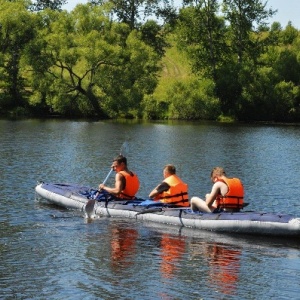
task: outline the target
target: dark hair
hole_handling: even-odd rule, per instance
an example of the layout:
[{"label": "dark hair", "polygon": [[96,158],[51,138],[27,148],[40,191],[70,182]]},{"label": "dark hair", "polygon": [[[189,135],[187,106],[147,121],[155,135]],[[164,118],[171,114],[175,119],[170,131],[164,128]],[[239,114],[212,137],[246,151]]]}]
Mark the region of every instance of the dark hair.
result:
[{"label": "dark hair", "polygon": [[126,157],[122,155],[117,155],[119,156],[115,157],[113,161],[115,161],[119,164],[124,163],[127,167],[127,159]]},{"label": "dark hair", "polygon": [[165,165],[164,169],[166,169],[169,174],[176,174],[176,170],[175,166],[171,164],[166,164],[168,165]]}]

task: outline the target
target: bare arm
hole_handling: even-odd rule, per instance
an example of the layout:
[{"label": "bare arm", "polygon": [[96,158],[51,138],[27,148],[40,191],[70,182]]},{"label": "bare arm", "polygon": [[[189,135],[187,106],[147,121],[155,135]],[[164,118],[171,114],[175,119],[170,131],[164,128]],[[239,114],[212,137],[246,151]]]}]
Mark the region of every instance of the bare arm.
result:
[{"label": "bare arm", "polygon": [[154,198],[165,191],[169,190],[170,186],[167,183],[163,182],[157,186],[150,192],[149,196],[150,198]]},{"label": "bare arm", "polygon": [[115,195],[119,195],[121,192],[125,187],[125,180],[124,176],[119,173],[117,173],[115,177],[115,187],[108,187],[102,184],[99,185],[99,189],[102,190],[104,190],[110,193]]},{"label": "bare arm", "polygon": [[205,203],[206,201],[207,206],[211,208],[217,196],[217,195],[221,194],[224,195],[227,193],[228,189],[227,185],[223,182],[219,181],[217,181],[212,187],[210,194],[206,194],[206,198]]},{"label": "bare arm", "polygon": [[156,186],[151,192],[150,191],[149,198],[153,198],[158,195],[158,191],[157,190],[159,186],[160,185]]}]

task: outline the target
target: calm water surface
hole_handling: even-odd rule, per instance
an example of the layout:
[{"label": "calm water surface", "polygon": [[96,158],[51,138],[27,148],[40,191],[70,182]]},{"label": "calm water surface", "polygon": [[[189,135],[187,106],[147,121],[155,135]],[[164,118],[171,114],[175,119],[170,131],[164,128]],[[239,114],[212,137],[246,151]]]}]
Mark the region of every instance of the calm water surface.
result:
[{"label": "calm water surface", "polygon": [[[138,174],[142,183],[139,196],[144,197],[162,180],[162,168],[166,163],[176,164],[178,174],[189,184],[190,195],[204,196],[212,187],[208,177],[213,166],[223,166],[229,176],[241,177],[246,190],[246,201],[250,203],[248,210],[289,213],[300,216],[299,188],[300,176],[300,126],[229,125],[208,123],[119,123],[107,122],[43,121],[38,120],[12,121],[0,120],[0,184],[1,194],[0,227],[0,299],[231,299],[300,299],[300,240],[227,235],[159,225],[131,220],[100,218],[88,223],[80,212],[61,209],[35,198],[34,187],[38,181],[78,183],[95,187],[107,176],[113,157],[117,155],[123,142],[127,141],[129,145],[128,155],[129,167]],[[113,184],[113,175],[109,183]]]}]

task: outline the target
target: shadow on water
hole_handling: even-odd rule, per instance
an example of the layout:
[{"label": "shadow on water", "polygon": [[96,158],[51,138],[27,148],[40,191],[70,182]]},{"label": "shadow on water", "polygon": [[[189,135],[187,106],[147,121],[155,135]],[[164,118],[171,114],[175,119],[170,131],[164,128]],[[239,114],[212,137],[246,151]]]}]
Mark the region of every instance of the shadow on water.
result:
[{"label": "shadow on water", "polygon": [[76,218],[80,218],[84,219],[84,213],[78,210],[71,210],[61,206],[51,203],[44,199],[40,198],[36,198],[36,204],[38,208],[44,211],[52,212],[48,215],[53,219],[66,219],[71,218],[69,219]]}]

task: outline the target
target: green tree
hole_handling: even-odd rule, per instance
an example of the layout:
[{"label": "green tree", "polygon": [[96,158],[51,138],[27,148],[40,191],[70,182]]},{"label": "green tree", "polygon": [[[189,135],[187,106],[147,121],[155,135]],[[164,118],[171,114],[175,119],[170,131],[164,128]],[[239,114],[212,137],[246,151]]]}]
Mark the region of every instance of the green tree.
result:
[{"label": "green tree", "polygon": [[299,120],[299,105],[300,101],[299,94],[300,69],[296,54],[294,53],[295,49],[278,46],[271,46],[265,54],[260,59],[260,66],[253,71],[250,76],[247,73],[247,78],[243,79],[244,84],[242,89],[241,106],[237,114],[239,118],[245,120],[272,121],[289,122]]},{"label": "green tree", "polygon": [[163,31],[162,26],[158,25],[156,21],[150,20],[146,22],[140,27],[141,37],[144,42],[148,45],[152,47],[157,54],[161,57],[165,54],[165,50],[169,45],[166,41],[166,34],[164,30]]},{"label": "green tree", "polygon": [[1,74],[0,81],[1,85],[0,90],[3,92],[1,93],[2,103],[5,101],[7,108],[15,108],[25,105],[24,98],[26,79],[22,76],[21,65],[22,56],[29,42],[35,38],[36,18],[27,10],[26,1],[21,1],[13,2],[0,0],[0,66]]},{"label": "green tree", "polygon": [[156,74],[158,70],[157,63],[159,58],[151,48],[141,41],[140,33],[134,31],[130,32],[130,28],[125,24],[113,23],[102,7],[93,7],[89,5],[82,5],[75,8],[71,13],[63,12],[46,11],[41,13],[41,19],[44,23],[39,37],[28,53],[29,62],[35,70],[34,91],[31,99],[34,103],[46,101],[54,111],[66,114],[81,114],[100,117],[113,116],[127,112],[131,109],[137,111],[144,94],[153,92],[157,81]]},{"label": "green tree", "polygon": [[[161,56],[165,53],[165,49],[168,45],[166,42],[166,36],[169,31],[168,26],[161,25],[160,21],[170,23],[168,24],[173,24],[177,15],[175,10],[171,5],[169,0],[117,0],[91,0],[88,2],[95,6],[106,6],[117,21],[128,25],[131,31],[135,29],[142,31],[142,38],[144,42],[153,47],[157,54]],[[156,20],[150,19],[155,17]]]},{"label": "green tree", "polygon": [[274,71],[271,67],[263,67],[259,69],[258,68],[256,76],[248,85],[243,87],[243,95],[241,103],[242,105],[237,115],[241,120],[256,121],[264,121],[291,122],[299,120],[300,112],[299,108],[300,98],[300,88],[291,82],[281,81],[277,81],[277,77],[273,75]]},{"label": "green tree", "polygon": [[296,53],[295,53],[289,49],[284,49],[278,53],[278,56],[276,57],[276,61],[274,61],[272,66],[274,70],[274,72],[279,81],[293,82],[295,84],[299,84],[300,82],[300,65],[297,59],[297,57]]},{"label": "green tree", "polygon": [[296,38],[297,38],[299,34],[297,29],[294,27],[293,27],[291,22],[289,22],[285,29],[281,31],[280,38],[280,39],[284,45],[289,45],[293,43]]},{"label": "green tree", "polygon": [[261,49],[259,45],[261,41],[257,39],[257,35],[253,35],[256,25],[257,27],[266,25],[266,20],[277,12],[271,9],[267,10],[265,8],[267,3],[260,0],[223,0],[223,12],[225,20],[229,22],[230,36],[230,42],[232,51],[237,57],[238,62],[242,63],[245,56],[255,61],[260,54],[259,49]]},{"label": "green tree", "polygon": [[298,119],[299,121],[299,116],[300,108],[299,110],[300,98],[300,87],[295,85],[291,82],[282,81],[275,85],[275,92],[274,90],[275,95],[274,108],[275,106],[274,113],[274,121],[285,122],[292,122]]},{"label": "green tree", "polygon": [[[273,15],[274,11],[265,9],[265,4],[258,0],[222,0],[222,6],[223,18],[218,17],[219,11],[219,6],[218,1],[210,0],[202,0],[198,1],[190,0],[184,0],[185,8],[180,11],[178,24],[179,28],[179,45],[188,52],[193,64],[193,71],[198,73],[201,76],[208,76],[214,80],[215,86],[215,92],[221,103],[222,113],[226,115],[235,115],[240,108],[243,88],[243,86],[250,78],[255,78],[255,70],[259,64],[258,60],[263,52],[267,42],[263,29],[266,29],[265,19]],[[255,24],[261,31],[255,31]]]},{"label": "green tree", "polygon": [[[174,84],[170,87],[167,100],[169,104],[168,112],[171,119],[200,120],[215,120],[221,114],[219,100],[215,96],[214,89],[214,85],[213,81],[207,79],[197,80],[192,80],[188,82],[178,82]],[[182,101],[183,98],[186,101]]]},{"label": "green tree", "polygon": [[186,0],[184,4],[188,6],[182,9],[181,9],[178,20],[177,32],[178,38],[178,44],[181,49],[185,49],[191,59],[194,72],[200,74],[204,72],[215,80],[216,80],[216,70],[226,59],[227,47],[225,39],[226,28],[223,19],[217,16],[219,5],[217,0],[206,0],[198,1]]},{"label": "green tree", "polygon": [[143,22],[152,17],[155,17],[162,20],[163,22],[166,21],[171,22],[176,16],[175,10],[172,5],[172,1],[166,0],[89,0],[87,1],[93,5],[102,5],[106,3],[109,3],[113,13],[116,17],[118,21],[128,24],[131,30],[139,28]]},{"label": "green tree", "polygon": [[33,1],[33,3],[30,7],[31,10],[34,11],[40,11],[48,8],[54,10],[61,10],[61,7],[68,2],[65,0],[35,0],[37,1]]},{"label": "green tree", "polygon": [[277,45],[278,45],[280,37],[281,31],[282,33],[282,28],[280,23],[278,22],[273,22],[270,29],[268,37],[269,41],[270,39],[270,44]]}]

